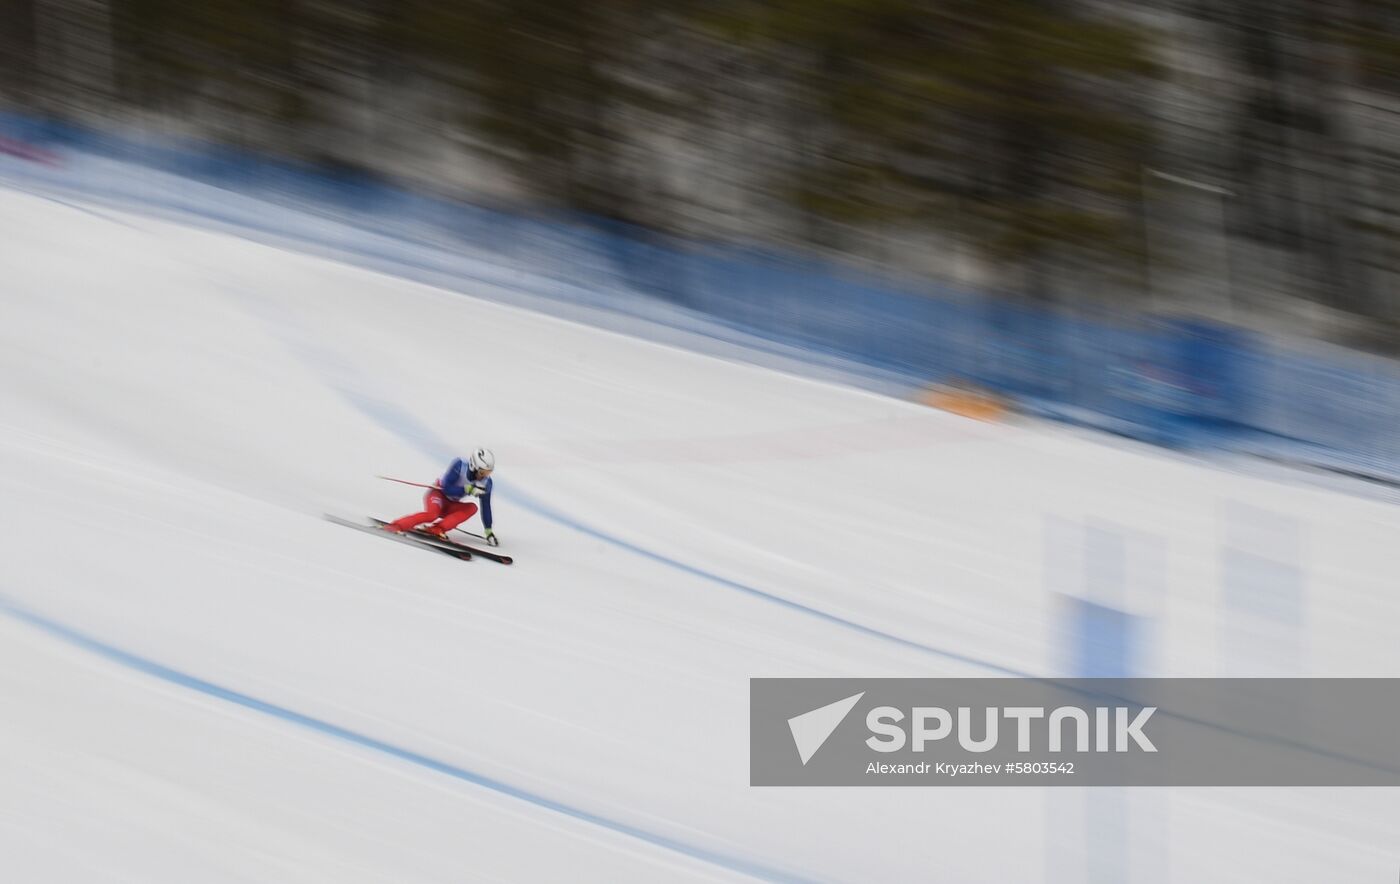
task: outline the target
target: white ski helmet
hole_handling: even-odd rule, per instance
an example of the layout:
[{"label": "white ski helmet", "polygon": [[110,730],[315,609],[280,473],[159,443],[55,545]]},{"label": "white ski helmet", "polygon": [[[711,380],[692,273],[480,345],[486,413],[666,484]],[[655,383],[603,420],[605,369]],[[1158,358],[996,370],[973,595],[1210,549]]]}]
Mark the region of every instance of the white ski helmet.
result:
[{"label": "white ski helmet", "polygon": [[487,448],[481,447],[474,450],[469,457],[469,464],[473,471],[493,471],[495,467],[495,461],[494,454]]}]

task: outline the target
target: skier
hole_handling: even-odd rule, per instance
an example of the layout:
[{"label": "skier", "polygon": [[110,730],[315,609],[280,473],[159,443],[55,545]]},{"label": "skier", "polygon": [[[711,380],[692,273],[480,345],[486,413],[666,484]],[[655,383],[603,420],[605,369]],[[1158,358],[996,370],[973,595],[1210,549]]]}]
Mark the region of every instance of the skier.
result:
[{"label": "skier", "polygon": [[465,461],[461,458],[455,458],[441,478],[424,496],[424,511],[405,516],[384,526],[384,530],[395,533],[403,533],[425,523],[433,522],[425,532],[445,539],[448,532],[473,516],[478,510],[478,503],[463,498],[470,497],[479,499],[485,540],[492,546],[498,546],[499,542],[492,528],[493,521],[491,507],[492,474],[495,463],[493,452],[485,448],[476,448]]}]

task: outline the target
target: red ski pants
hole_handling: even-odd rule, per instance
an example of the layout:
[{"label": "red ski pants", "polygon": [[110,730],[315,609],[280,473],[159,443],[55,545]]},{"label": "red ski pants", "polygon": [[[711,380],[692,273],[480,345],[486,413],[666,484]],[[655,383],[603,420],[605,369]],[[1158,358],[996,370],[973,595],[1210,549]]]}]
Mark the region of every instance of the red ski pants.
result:
[{"label": "red ski pants", "polygon": [[434,527],[446,531],[451,530],[467,520],[477,512],[478,507],[475,502],[457,501],[446,498],[439,489],[430,489],[424,496],[424,511],[408,515],[390,523],[390,527],[399,531],[407,531],[425,523],[441,520]]}]

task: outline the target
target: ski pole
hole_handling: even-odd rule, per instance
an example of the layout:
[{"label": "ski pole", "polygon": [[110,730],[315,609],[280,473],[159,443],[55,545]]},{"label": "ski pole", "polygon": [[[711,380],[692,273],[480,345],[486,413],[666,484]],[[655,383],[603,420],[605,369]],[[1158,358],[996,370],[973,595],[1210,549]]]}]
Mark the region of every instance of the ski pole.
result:
[{"label": "ski pole", "polygon": [[[429,485],[377,474],[376,478],[407,485],[428,489],[435,489],[439,486],[433,485]],[[488,539],[483,535],[472,532],[459,527],[459,528],[452,529],[472,537],[483,540]]]},{"label": "ski pole", "polygon": [[432,489],[438,487],[435,485],[430,485],[381,475],[377,475],[376,478],[407,485],[428,489]]}]

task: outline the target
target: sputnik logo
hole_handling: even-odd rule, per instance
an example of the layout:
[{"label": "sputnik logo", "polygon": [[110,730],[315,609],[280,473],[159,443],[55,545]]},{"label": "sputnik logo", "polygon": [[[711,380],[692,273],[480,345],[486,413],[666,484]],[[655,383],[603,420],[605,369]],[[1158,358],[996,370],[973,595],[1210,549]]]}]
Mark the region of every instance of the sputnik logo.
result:
[{"label": "sputnik logo", "polygon": [[788,724],[803,766],[818,751],[866,692],[862,692],[788,719]]}]

